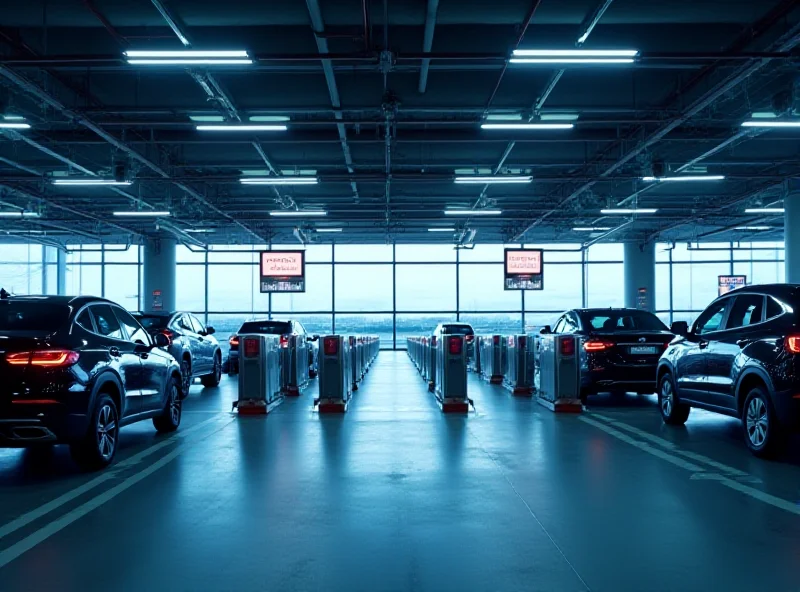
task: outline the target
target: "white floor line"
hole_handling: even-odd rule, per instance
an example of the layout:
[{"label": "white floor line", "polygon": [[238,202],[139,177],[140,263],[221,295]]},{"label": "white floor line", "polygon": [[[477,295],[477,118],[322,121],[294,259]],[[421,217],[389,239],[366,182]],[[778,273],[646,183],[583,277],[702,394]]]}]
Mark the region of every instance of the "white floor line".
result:
[{"label": "white floor line", "polygon": [[116,477],[121,470],[139,463],[147,457],[160,450],[182,439],[217,419],[212,418],[185,430],[183,430],[112,466],[99,476],[24,514],[0,527],[0,539],[1,539],[90,491]]}]

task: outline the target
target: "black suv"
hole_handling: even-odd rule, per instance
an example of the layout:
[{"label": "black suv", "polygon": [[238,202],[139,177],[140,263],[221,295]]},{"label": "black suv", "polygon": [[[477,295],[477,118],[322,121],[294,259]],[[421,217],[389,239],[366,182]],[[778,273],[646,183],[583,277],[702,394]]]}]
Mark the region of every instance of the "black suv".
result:
[{"label": "black suv", "polygon": [[800,423],[800,316],[800,284],[752,285],[732,291],[717,299],[699,316],[690,330],[686,322],[673,323],[673,332],[679,335],[662,355],[658,365],[659,406],[664,421],[669,424],[684,424],[687,420],[691,406],[741,418],[746,445],[756,456],[768,456],[778,450],[786,432],[797,428]]},{"label": "black suv", "polygon": [[182,385],[181,390],[183,397],[188,396],[191,383],[199,376],[204,387],[215,387],[219,385],[222,372],[222,355],[218,341],[212,336],[215,332],[214,327],[205,327],[197,317],[189,313],[180,312],[164,313],[152,312],[154,313],[139,313],[133,315],[152,336],[161,333],[169,339],[167,350],[181,365]]},{"label": "black suv", "polygon": [[116,452],[120,427],[150,417],[159,432],[175,431],[181,422],[180,368],[172,356],[159,348],[168,344],[164,335],[152,339],[131,315],[113,302],[92,297],[38,296],[13,297],[0,290],[0,447],[31,447],[67,442],[76,461],[85,469],[99,469],[111,463]]}]

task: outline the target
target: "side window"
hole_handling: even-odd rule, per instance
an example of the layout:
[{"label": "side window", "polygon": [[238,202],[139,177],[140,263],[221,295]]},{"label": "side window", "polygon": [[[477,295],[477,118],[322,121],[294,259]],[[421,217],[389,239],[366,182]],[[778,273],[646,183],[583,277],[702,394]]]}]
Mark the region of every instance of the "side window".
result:
[{"label": "side window", "polygon": [[196,333],[195,328],[193,327],[188,315],[182,315],[179,322],[179,327],[184,330],[192,333]]},{"label": "side window", "polygon": [[132,316],[121,308],[115,307],[114,311],[122,326],[124,326],[129,341],[146,345],[150,345],[150,340],[148,334],[144,330]]},{"label": "side window", "polygon": [[694,332],[700,335],[720,330],[720,328],[730,299],[726,299],[715,304],[702,313],[695,323],[695,328]]},{"label": "side window", "polygon": [[771,319],[778,316],[784,312],[783,307],[775,300],[771,297],[767,297],[766,315],[766,319]]},{"label": "side window", "polygon": [[744,294],[736,297],[726,324],[726,329],[744,327],[761,322],[764,309],[764,295]]},{"label": "side window", "polygon": [[576,332],[580,330],[580,322],[576,314],[571,313],[568,316],[568,321],[570,325],[570,332]]},{"label": "side window", "polygon": [[97,333],[103,336],[115,339],[121,340],[125,339],[119,323],[110,306],[105,304],[101,305],[95,305],[91,307],[92,312],[97,326]]},{"label": "side window", "polygon": [[75,322],[77,324],[86,330],[94,333],[95,331],[91,315],[88,307],[79,314]]},{"label": "side window", "polygon": [[301,335],[305,335],[307,333],[304,327],[300,322],[295,322],[297,332]]},{"label": "side window", "polygon": [[561,317],[557,322],[553,330],[554,333],[559,334],[557,333],[561,333],[564,331],[565,323],[565,317]]},{"label": "side window", "polygon": [[185,315],[184,318],[191,322],[192,327],[194,332],[198,334],[205,333],[205,328],[203,324],[196,317],[192,315]]}]

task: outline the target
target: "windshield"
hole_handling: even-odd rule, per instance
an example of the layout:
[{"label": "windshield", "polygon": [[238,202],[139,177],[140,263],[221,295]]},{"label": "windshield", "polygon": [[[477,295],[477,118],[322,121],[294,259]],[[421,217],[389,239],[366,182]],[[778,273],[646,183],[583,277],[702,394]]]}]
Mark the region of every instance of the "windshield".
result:
[{"label": "windshield", "polygon": [[167,327],[170,317],[159,315],[133,315],[146,330],[159,330]]},{"label": "windshield", "polygon": [[595,311],[585,311],[581,313],[582,320],[585,326],[591,330],[604,331],[667,331],[667,327],[653,314],[645,311],[633,310],[599,310]]},{"label": "windshield", "polygon": [[290,323],[277,321],[251,321],[243,324],[238,333],[243,334],[253,333],[256,334],[269,334],[282,335],[291,333]]},{"label": "windshield", "polygon": [[442,330],[443,334],[456,335],[475,335],[472,327],[468,325],[444,325]]},{"label": "windshield", "polygon": [[64,324],[69,315],[69,307],[65,305],[55,305],[46,301],[38,302],[11,302],[0,303],[0,332],[13,331],[55,331]]}]

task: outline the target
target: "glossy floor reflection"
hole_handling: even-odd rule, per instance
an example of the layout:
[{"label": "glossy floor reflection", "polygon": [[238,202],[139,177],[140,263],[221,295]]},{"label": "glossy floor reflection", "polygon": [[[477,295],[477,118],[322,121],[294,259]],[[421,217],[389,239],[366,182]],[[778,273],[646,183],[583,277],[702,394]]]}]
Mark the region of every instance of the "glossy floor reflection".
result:
[{"label": "glossy floor reflection", "polygon": [[320,416],[310,409],[316,385],[297,399],[289,399],[267,418],[238,418],[228,413],[236,392],[232,379],[216,389],[193,388],[179,435],[158,438],[147,423],[125,430],[117,464],[104,474],[78,474],[64,450],[42,459],[20,451],[0,451],[0,580],[3,590],[99,590],[98,573],[113,574],[114,590],[310,590],[341,591],[548,590],[796,590],[800,540],[800,512],[790,510],[800,498],[800,464],[790,455],[778,462],[757,461],[746,453],[733,420],[697,413],[682,431],[664,429],[651,398],[594,399],[584,416],[555,416],[529,398],[516,398],[471,376],[470,387],[477,411],[467,416],[443,416],[404,353],[382,352],[345,416]]}]

